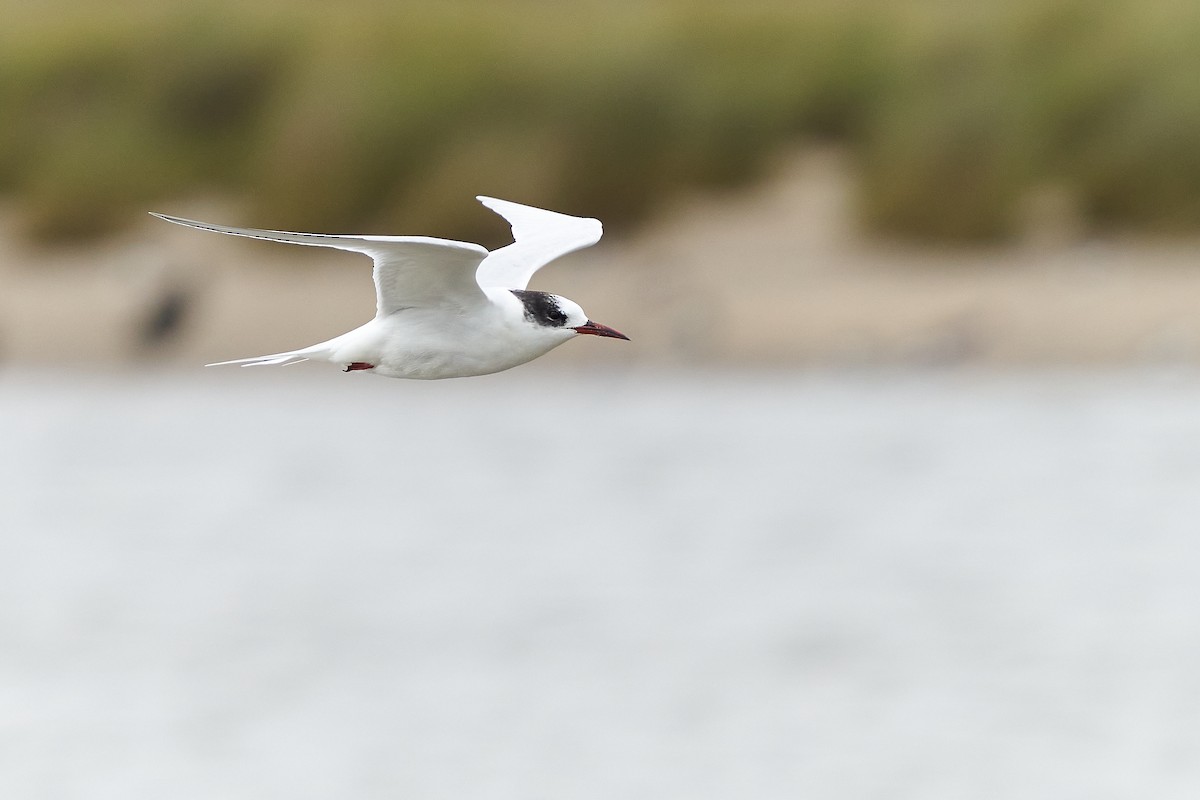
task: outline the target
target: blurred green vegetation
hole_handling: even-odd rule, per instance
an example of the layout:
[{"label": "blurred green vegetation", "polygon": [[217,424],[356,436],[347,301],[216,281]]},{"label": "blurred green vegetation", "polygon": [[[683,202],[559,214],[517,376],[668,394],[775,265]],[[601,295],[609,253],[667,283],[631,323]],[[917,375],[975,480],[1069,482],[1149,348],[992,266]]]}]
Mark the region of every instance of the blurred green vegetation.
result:
[{"label": "blurred green vegetation", "polygon": [[0,193],[16,198],[28,233],[49,240],[102,234],[178,197],[227,194],[248,204],[247,223],[309,230],[370,229],[464,236],[496,234],[483,215],[464,214],[466,198],[482,192],[601,217],[619,226],[641,220],[657,205],[686,188],[744,185],[768,169],[773,155],[806,139],[844,143],[861,171],[861,213],[876,232],[934,240],[990,240],[1011,234],[1022,197],[1047,183],[1072,192],[1090,224],[1148,231],[1193,231],[1200,221],[1200,4],[1159,0],[1038,0],[739,2],[417,2],[212,2],[185,4],[72,2],[37,4],[0,0]]}]

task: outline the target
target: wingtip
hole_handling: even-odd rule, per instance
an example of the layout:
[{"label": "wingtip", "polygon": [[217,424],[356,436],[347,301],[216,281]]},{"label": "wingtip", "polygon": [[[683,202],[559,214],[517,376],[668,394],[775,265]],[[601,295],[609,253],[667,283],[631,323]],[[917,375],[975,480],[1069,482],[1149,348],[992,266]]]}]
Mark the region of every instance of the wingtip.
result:
[{"label": "wingtip", "polygon": [[572,215],[567,213],[521,203],[514,201],[483,195],[477,195],[476,200],[491,210],[508,219],[508,213],[520,210],[526,210],[546,213],[560,217],[566,217],[589,223],[594,223],[602,229],[602,224],[600,220],[592,217],[584,217]]},{"label": "wingtip", "polygon": [[150,211],[149,214],[154,217],[167,222],[178,224],[186,224],[190,221],[178,217],[157,212]]}]

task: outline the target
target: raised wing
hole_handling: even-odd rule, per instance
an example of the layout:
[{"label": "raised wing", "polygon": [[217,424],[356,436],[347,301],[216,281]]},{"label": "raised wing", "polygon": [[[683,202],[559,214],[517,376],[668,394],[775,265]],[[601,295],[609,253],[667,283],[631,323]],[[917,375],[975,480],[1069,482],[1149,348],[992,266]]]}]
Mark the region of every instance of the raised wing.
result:
[{"label": "raised wing", "polygon": [[339,249],[366,254],[373,259],[377,301],[377,316],[382,317],[402,309],[417,307],[466,307],[485,302],[486,298],[475,278],[475,273],[489,252],[480,245],[427,237],[329,235],[227,227],[160,214],[152,214],[160,219],[198,229],[257,239]]},{"label": "raised wing", "polygon": [[550,262],[564,255],[595,244],[602,236],[602,223],[597,219],[576,217],[485,196],[478,196],[480,202],[506,219],[512,227],[514,243],[491,252],[480,265],[476,276],[480,286],[513,289],[525,289],[536,271]]}]

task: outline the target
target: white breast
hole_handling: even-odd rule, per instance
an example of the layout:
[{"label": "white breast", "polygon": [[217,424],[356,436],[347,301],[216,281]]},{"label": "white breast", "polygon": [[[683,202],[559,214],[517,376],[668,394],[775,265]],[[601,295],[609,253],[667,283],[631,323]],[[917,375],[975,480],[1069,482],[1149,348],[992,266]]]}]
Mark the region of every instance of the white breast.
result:
[{"label": "white breast", "polygon": [[346,362],[365,360],[376,365],[375,372],[384,376],[415,379],[436,379],[488,374],[508,369],[538,357],[573,337],[570,331],[540,329],[525,320],[523,306],[509,291],[501,289],[485,289],[490,301],[486,308],[457,313],[443,309],[409,309],[373,321],[363,328],[375,328],[369,337],[375,340],[376,353],[339,354],[338,360]]}]

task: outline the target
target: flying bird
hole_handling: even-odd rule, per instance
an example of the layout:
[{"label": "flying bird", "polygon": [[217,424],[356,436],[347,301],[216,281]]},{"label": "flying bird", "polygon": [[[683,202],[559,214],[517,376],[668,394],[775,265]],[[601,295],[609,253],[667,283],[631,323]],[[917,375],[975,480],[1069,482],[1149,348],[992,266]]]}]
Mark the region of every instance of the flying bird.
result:
[{"label": "flying bird", "polygon": [[160,214],[152,214],[166,221],[203,230],[272,241],[339,249],[366,254],[373,259],[377,306],[375,318],[348,333],[302,349],[208,365],[286,365],[308,360],[324,360],[339,365],[347,372],[362,370],[393,378],[436,379],[482,375],[506,370],[537,358],[580,334],[629,339],[610,327],[591,321],[579,305],[562,296],[526,289],[535,271],[561,256],[595,244],[603,233],[598,219],[576,217],[481,195],[477,200],[509,221],[515,242],[491,252],[477,244],[420,236],[333,235],[227,227]]}]

